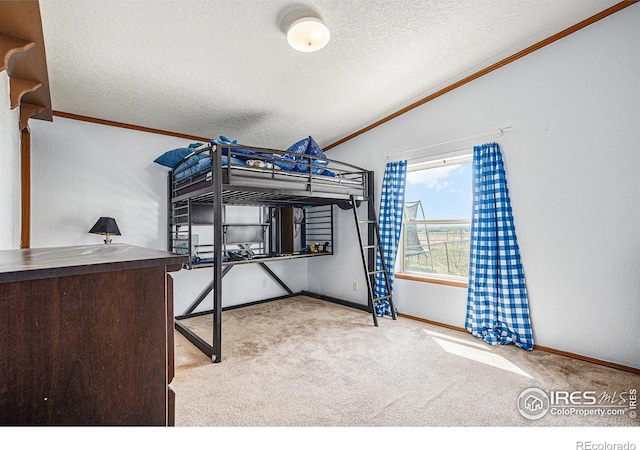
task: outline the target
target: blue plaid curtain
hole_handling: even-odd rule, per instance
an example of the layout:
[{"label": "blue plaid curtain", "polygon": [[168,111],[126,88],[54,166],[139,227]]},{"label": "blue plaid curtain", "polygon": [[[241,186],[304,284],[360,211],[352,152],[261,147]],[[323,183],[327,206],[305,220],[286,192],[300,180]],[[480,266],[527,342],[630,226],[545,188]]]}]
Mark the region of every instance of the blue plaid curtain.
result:
[{"label": "blue plaid curtain", "polygon": [[533,340],[524,274],[517,242],[505,173],[500,149],[497,142],[474,147],[473,159],[474,175],[474,190],[467,309],[465,328],[475,336],[492,345],[501,344],[514,344],[526,350],[533,350]]},{"label": "blue plaid curtain", "polygon": [[[382,251],[388,273],[390,290],[393,291],[393,278],[395,262],[402,226],[402,217],[404,209],[404,196],[406,177],[407,161],[388,162],[385,169],[380,203],[379,224]],[[376,297],[387,295],[384,273],[377,273],[375,283]],[[380,300],[374,305],[377,316],[391,315],[391,309],[388,300]],[[376,270],[382,270],[380,254],[376,253]]]}]

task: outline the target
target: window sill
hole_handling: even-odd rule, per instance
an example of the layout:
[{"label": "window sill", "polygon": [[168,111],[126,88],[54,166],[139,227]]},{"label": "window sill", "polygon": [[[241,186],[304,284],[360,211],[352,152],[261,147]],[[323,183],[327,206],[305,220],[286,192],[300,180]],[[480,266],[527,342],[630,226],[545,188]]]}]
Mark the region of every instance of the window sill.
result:
[{"label": "window sill", "polygon": [[464,281],[449,279],[410,274],[406,273],[396,273],[394,276],[395,279],[401,279],[422,282],[452,286],[459,287],[468,288],[468,282]]}]

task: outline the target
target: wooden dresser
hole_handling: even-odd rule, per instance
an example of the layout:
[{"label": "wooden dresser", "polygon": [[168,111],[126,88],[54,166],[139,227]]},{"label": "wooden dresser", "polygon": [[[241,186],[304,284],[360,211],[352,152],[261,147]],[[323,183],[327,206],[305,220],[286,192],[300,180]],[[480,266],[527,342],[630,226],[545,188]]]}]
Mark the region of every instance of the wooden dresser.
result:
[{"label": "wooden dresser", "polygon": [[170,272],[180,270],[187,257],[161,251],[119,244],[0,251],[0,424],[27,425],[174,425],[174,397],[169,385],[174,376],[173,307],[173,287]]}]

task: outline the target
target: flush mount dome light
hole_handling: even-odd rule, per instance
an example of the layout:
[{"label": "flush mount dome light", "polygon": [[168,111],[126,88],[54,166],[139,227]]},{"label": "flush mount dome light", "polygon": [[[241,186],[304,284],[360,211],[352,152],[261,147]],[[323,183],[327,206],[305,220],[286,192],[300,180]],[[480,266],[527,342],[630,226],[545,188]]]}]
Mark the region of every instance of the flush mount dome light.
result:
[{"label": "flush mount dome light", "polygon": [[330,38],[330,32],[327,26],[319,19],[311,17],[304,17],[293,22],[289,28],[287,34],[288,43],[295,49],[302,52],[313,52],[321,49],[326,46]]}]

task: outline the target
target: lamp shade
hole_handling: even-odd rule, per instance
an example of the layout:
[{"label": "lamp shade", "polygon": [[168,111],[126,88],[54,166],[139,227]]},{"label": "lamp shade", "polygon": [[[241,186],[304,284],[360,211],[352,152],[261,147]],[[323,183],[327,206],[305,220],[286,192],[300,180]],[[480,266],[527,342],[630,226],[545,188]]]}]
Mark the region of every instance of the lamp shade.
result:
[{"label": "lamp shade", "polygon": [[289,28],[287,34],[288,43],[295,49],[302,52],[313,52],[321,49],[326,46],[330,38],[330,32],[327,26],[319,19],[312,17],[305,17],[295,21]]},{"label": "lamp shade", "polygon": [[110,217],[101,217],[94,225],[89,232],[90,233],[105,235],[110,235],[108,234],[117,235],[121,235],[120,231],[115,220]]}]

